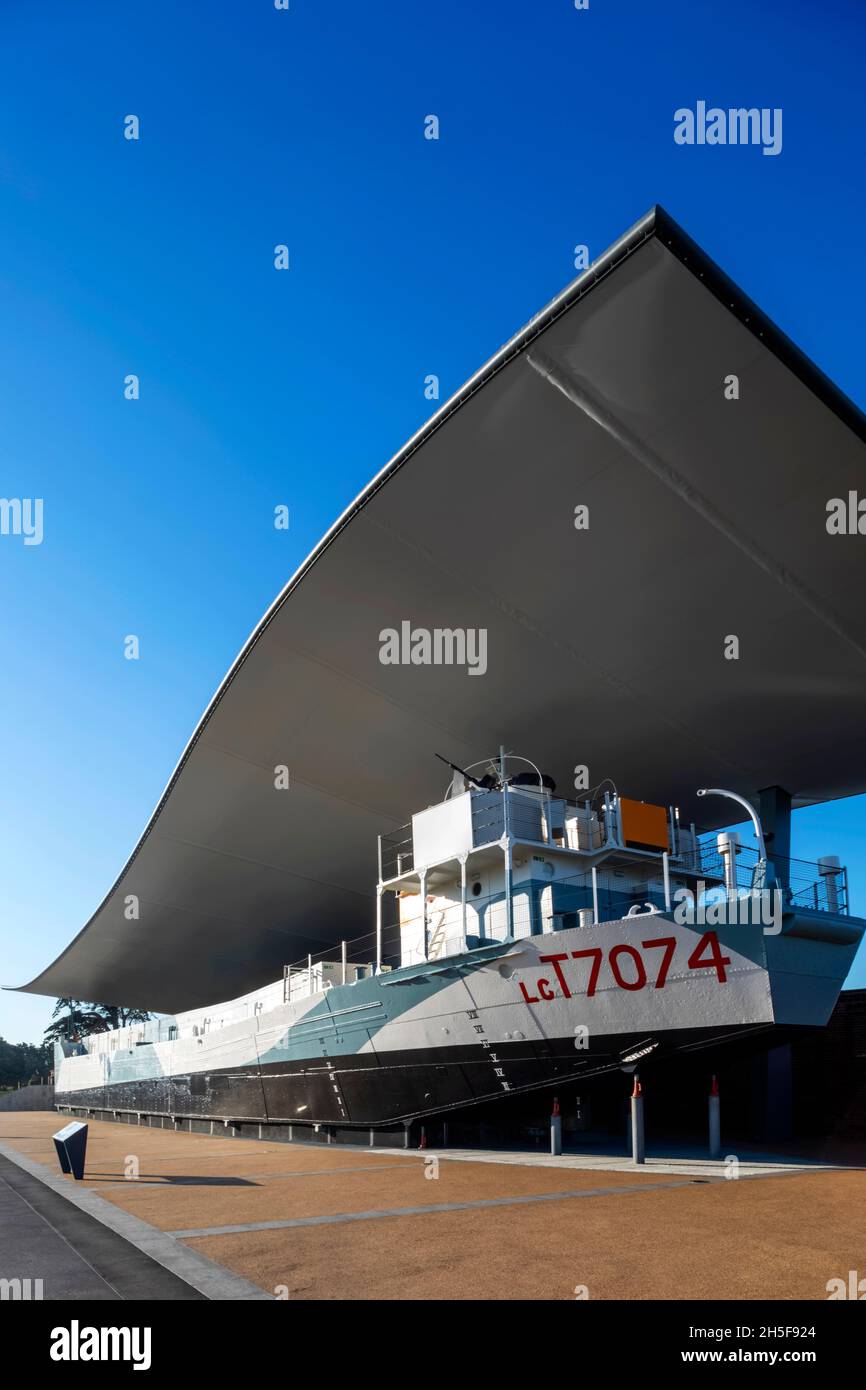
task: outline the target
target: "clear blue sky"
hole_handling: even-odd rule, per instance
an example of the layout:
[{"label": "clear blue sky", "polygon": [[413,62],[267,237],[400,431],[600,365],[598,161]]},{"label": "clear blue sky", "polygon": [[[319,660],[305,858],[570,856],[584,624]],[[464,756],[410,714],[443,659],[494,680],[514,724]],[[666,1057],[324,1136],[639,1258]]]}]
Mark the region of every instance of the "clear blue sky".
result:
[{"label": "clear blue sky", "polygon": [[[580,13],[570,0],[440,0],[434,5],[348,0],[293,0],[285,13],[268,0],[174,0],[131,5],[5,0],[0,11],[0,495],[45,498],[45,542],[30,548],[0,537],[0,723],[4,739],[0,804],[0,983],[21,983],[50,961],[92,913],[132,848],[201,712],[261,613],[342,508],[430,413],[422,379],[435,371],[447,396],[573,275],[573,245],[586,242],[593,257],[658,201],[861,407],[866,406],[861,330],[866,317],[863,71],[866,12],[859,0],[658,3],[594,0]],[[752,148],[678,147],[673,140],[673,111],[696,103],[783,108],[783,153],[771,158]],[[797,816],[794,853],[839,852],[851,866],[855,906],[866,912],[865,798]],[[0,994],[0,1033],[13,1041],[39,1038],[52,1001]],[[273,246],[288,243],[293,269],[274,272]],[[442,122],[439,142],[423,140],[423,119],[432,112]],[[141,661],[122,659],[125,634],[141,636]],[[291,507],[290,532],[272,528],[275,504]],[[123,400],[123,377],[141,376],[141,400]],[[123,139],[125,115],[140,116],[141,140]],[[862,955],[848,983],[866,984]]]}]

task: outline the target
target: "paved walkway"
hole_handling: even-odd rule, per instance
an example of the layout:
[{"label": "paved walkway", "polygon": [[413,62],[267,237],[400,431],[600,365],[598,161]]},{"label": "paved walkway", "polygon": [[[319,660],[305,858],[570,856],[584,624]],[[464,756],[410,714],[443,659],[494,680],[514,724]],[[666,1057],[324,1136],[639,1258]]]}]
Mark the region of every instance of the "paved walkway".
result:
[{"label": "paved walkway", "polygon": [[134,1279],[176,1277],[204,1297],[284,1300],[515,1299],[827,1299],[827,1282],[866,1269],[866,1171],[750,1154],[732,1169],[682,1154],[635,1168],[620,1154],[566,1155],[358,1148],[339,1144],[282,1144],[91,1121],[86,1176],[81,1184],[59,1176],[50,1136],[59,1125],[56,1113],[0,1115],[0,1150],[77,1212],[92,1217],[162,1267],[162,1275],[143,1264],[129,1273],[125,1289],[104,1255],[90,1256],[78,1231],[68,1239],[53,1215],[39,1257],[29,1263],[22,1257],[33,1226],[31,1193],[18,1192],[16,1268],[0,1232],[0,1277],[46,1278],[42,1266],[59,1252],[58,1237],[67,1240],[62,1262],[68,1289],[79,1283],[84,1298],[100,1278],[118,1297],[136,1297]]},{"label": "paved walkway", "polygon": [[108,1227],[75,1206],[8,1158],[0,1156],[0,1277],[9,1281],[21,1281],[20,1287],[7,1285],[11,1296],[57,1300],[200,1299],[202,1295]]},{"label": "paved walkway", "polygon": [[2,1300],[144,1300],[261,1299],[267,1297],[257,1287],[159,1233],[133,1217],[120,1213],[107,1203],[17,1151],[15,1147],[0,1143],[0,1280],[4,1280]]}]

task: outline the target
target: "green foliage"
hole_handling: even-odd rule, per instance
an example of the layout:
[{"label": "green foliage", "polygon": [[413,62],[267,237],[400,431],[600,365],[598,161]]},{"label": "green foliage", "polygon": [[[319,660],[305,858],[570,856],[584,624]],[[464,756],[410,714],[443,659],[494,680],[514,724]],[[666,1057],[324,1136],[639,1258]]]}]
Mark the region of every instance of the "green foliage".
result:
[{"label": "green foliage", "polygon": [[111,1030],[136,1022],[145,1022],[151,1018],[150,1012],[113,1005],[95,1005],[68,998],[59,998],[56,1003],[52,1016],[53,1021],[45,1031],[45,1041],[51,1044],[59,1040],[79,1040],[92,1034]]},{"label": "green foliage", "polygon": [[15,1089],[19,1083],[23,1085],[28,1083],[32,1077],[46,1079],[53,1066],[53,1048],[46,1043],[36,1045],[27,1043],[13,1044],[0,1037],[0,1088]]},{"label": "green foliage", "polygon": [[0,1091],[47,1079],[54,1066],[54,1043],[58,1040],[79,1040],[93,1033],[103,1032],[137,1022],[146,1022],[151,1016],[150,1012],[113,1005],[96,1005],[64,998],[57,1001],[42,1044],[19,1043],[14,1044],[0,1038]]}]

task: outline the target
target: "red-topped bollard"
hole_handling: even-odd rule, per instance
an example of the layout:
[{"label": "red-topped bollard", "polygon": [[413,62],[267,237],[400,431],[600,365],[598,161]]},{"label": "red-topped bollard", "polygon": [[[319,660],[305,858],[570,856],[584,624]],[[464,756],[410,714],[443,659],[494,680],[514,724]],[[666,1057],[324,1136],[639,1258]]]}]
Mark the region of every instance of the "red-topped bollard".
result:
[{"label": "red-topped bollard", "polygon": [[641,1084],[636,1072],[631,1100],[631,1118],[632,1156],[633,1162],[637,1165],[645,1163],[645,1144],[643,1094]]},{"label": "red-topped bollard", "polygon": [[711,1159],[719,1159],[721,1155],[720,1120],[720,1098],[717,1078],[713,1074],[711,1085],[708,1108],[709,1126],[709,1155]]},{"label": "red-topped bollard", "polygon": [[551,1146],[550,1151],[552,1156],[559,1156],[562,1152],[561,1127],[561,1116],[558,1098],[554,1096],[550,1124],[550,1138]]}]

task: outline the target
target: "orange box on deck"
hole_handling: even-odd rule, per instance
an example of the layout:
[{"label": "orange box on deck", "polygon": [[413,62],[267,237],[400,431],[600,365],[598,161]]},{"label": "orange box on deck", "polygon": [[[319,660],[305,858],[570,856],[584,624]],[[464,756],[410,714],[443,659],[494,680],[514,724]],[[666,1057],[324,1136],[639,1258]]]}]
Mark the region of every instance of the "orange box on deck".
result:
[{"label": "orange box on deck", "polygon": [[636,801],[621,797],[619,802],[621,815],[623,839],[626,844],[634,844],[664,850],[669,849],[668,815],[664,807]]}]

